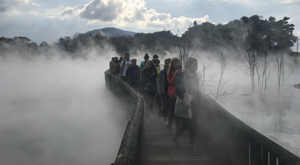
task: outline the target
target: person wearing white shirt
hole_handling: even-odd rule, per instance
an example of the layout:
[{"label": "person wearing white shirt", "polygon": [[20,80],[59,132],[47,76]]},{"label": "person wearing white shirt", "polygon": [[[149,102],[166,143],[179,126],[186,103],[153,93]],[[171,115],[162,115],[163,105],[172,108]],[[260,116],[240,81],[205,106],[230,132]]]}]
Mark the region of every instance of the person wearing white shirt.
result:
[{"label": "person wearing white shirt", "polygon": [[131,54],[127,53],[125,54],[125,58],[120,64],[120,73],[119,78],[124,81],[126,81],[126,72],[128,68],[131,64],[130,55]]}]

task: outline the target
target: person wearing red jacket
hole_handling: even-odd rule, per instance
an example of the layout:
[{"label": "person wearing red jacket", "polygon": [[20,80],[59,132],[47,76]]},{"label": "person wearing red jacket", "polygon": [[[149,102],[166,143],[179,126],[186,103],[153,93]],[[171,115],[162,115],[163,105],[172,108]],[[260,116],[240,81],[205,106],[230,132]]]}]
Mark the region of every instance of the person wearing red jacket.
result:
[{"label": "person wearing red jacket", "polygon": [[177,57],[173,57],[171,60],[170,66],[168,71],[167,74],[167,80],[169,85],[168,90],[168,95],[170,99],[169,100],[169,107],[168,124],[168,133],[171,134],[171,131],[172,125],[175,119],[176,127],[177,128],[179,123],[180,122],[176,121],[174,114],[176,99],[177,97],[175,93],[176,81],[176,79],[179,74],[181,70],[179,66],[180,66],[180,61]]}]

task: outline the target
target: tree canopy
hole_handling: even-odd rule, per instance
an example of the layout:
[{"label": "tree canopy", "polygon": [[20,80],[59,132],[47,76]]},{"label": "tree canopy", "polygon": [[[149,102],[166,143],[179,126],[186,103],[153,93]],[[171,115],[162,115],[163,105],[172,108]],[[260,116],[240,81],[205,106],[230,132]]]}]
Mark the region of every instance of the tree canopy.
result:
[{"label": "tree canopy", "polygon": [[291,48],[297,40],[296,36],[293,35],[294,25],[289,23],[289,18],[285,17],[277,21],[274,16],[267,19],[257,15],[255,15],[248,17],[244,16],[239,19],[233,20],[225,24],[217,24],[217,25],[207,22],[198,24],[195,20],[191,25],[182,35],[174,34],[167,30],[150,33],[136,33],[134,37],[126,36],[109,38],[100,34],[100,33],[94,36],[82,33],[77,33],[72,36],[67,36],[59,38],[57,42],[53,45],[49,44],[44,41],[39,45],[32,41],[26,37],[18,37],[10,38],[0,37],[0,49],[6,51],[12,50],[13,49],[23,51],[25,45],[27,51],[30,52],[29,49],[35,50],[47,47],[56,47],[60,50],[70,54],[94,47],[100,50],[105,48],[106,45],[110,45],[120,54],[127,52],[137,53],[138,52],[145,52],[159,54],[163,54],[167,51],[179,51],[178,47],[189,45],[191,49],[196,49],[204,51],[215,51],[219,49],[228,49],[238,52],[235,54],[240,54],[241,50],[245,49],[250,52],[254,52],[259,56],[263,55],[266,52],[274,52],[282,51],[289,52]]}]

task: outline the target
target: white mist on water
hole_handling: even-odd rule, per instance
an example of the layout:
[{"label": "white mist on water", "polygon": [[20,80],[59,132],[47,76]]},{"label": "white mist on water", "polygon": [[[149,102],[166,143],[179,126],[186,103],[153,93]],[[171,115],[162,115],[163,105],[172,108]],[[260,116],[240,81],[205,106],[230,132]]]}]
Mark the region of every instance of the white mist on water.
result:
[{"label": "white mist on water", "polygon": [[30,165],[37,164],[50,165],[57,164],[88,165],[109,164],[113,162],[117,154],[124,130],[127,122],[121,109],[122,105],[115,98],[110,92],[105,89],[104,76],[104,71],[108,68],[109,58],[105,57],[99,57],[91,55],[85,59],[79,59],[62,58],[58,56],[50,59],[43,56],[38,56],[28,60],[13,55],[10,57],[0,58],[0,103],[1,107],[0,112],[0,164],[17,164]]},{"label": "white mist on water", "polygon": [[[255,91],[252,97],[251,94],[251,77],[243,71],[247,71],[247,63],[239,62],[236,59],[228,58],[227,63],[223,77],[221,86],[224,85],[222,92],[223,95],[218,99],[216,101],[232,114],[248,125],[260,132],[300,157],[300,106],[299,102],[300,98],[300,90],[293,87],[294,84],[300,84],[300,72],[297,65],[294,65],[292,61],[286,61],[285,66],[285,73],[286,79],[282,87],[280,96],[278,96],[277,87],[277,69],[276,62],[272,62],[268,63],[268,73],[270,69],[270,77],[267,83],[268,84],[266,94],[265,101],[261,100],[258,94],[257,76],[255,76]],[[216,93],[221,71],[221,65],[215,58],[206,58],[210,55],[203,54],[205,55],[198,57],[198,71],[202,71],[204,65],[205,67],[206,80],[205,84],[204,93],[214,97]]]}]

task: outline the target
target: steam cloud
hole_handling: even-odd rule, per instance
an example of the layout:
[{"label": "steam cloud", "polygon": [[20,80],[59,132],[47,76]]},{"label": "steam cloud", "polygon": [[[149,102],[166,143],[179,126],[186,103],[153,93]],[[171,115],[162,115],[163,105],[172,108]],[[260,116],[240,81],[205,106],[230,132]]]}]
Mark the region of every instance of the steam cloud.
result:
[{"label": "steam cloud", "polygon": [[118,151],[127,120],[124,114],[121,110],[122,105],[118,101],[114,101],[114,96],[109,92],[105,90],[104,79],[104,72],[108,67],[108,60],[104,57],[97,57],[92,55],[87,59],[73,59],[57,57],[52,59],[48,59],[42,56],[30,60],[26,60],[12,55],[13,56],[0,58],[0,73],[1,77],[0,90],[0,102],[1,106],[0,115],[0,164],[21,164],[25,165],[40,164],[46,165],[61,164],[88,165],[99,164],[108,164],[113,162]]},{"label": "steam cloud", "polygon": [[[111,57],[117,55],[113,53],[102,53],[108,55],[102,57],[96,56],[95,53],[91,53],[83,59],[79,58],[73,59],[59,55],[51,57],[41,56],[22,58],[16,55],[0,57],[0,73],[1,77],[0,90],[1,109],[0,126],[0,164],[22,164],[26,165],[37,164],[90,164],[108,164],[113,162],[117,153],[128,118],[121,110],[123,106],[111,93],[106,91],[104,83],[104,71],[108,68]],[[230,112],[254,128],[298,155],[300,155],[298,147],[300,142],[296,140],[300,133],[299,118],[299,104],[300,90],[295,89],[291,86],[300,82],[298,68],[291,63],[287,63],[286,72],[294,71],[285,83],[282,100],[276,98],[276,72],[272,72],[268,85],[268,91],[265,103],[257,98],[244,95],[250,93],[250,77],[238,69],[238,65],[244,67],[242,60],[237,61],[234,54],[229,58],[223,79],[231,78],[222,91],[228,95],[217,101]],[[220,73],[220,64],[213,53],[203,52],[196,52],[194,57],[198,58],[199,72],[206,66],[206,82],[204,93],[211,95],[216,92],[217,81]],[[159,57],[163,68],[164,58],[177,56],[175,51]],[[136,58],[139,64],[142,59],[142,55],[132,55],[131,58]],[[276,68],[275,63],[268,65],[268,69],[274,71]],[[282,132],[278,135],[278,125]],[[143,55],[146,52],[138,52]]]}]

